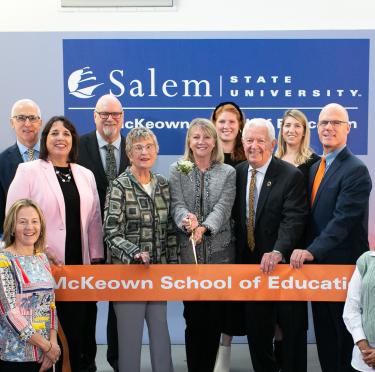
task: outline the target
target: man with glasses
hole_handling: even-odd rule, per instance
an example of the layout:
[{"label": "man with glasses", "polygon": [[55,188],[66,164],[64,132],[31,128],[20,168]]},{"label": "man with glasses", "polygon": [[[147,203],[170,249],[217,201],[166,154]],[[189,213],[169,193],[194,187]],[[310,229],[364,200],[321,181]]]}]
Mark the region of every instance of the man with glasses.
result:
[{"label": "man with glasses", "polygon": [[[307,261],[311,261],[316,264],[348,264],[353,265],[361,254],[369,249],[368,236],[368,215],[369,197],[372,186],[368,170],[364,163],[352,154],[346,145],[350,127],[348,112],[342,105],[331,103],[324,107],[319,115],[318,134],[323,147],[322,161],[316,163],[310,168],[309,183],[309,198],[311,209],[307,232],[305,249],[297,249],[293,251],[290,261],[291,266],[298,269]],[[351,365],[353,341],[346,329],[342,317],[344,302],[313,302],[312,306],[318,353],[322,372],[339,372],[354,371]]]},{"label": "man with glasses", "polygon": [[[107,188],[110,182],[126,169],[129,163],[125,150],[125,139],[120,132],[123,125],[124,118],[124,114],[122,106],[119,100],[115,96],[107,94],[99,98],[96,105],[94,113],[94,121],[96,126],[96,130],[84,135],[80,139],[79,163],[92,171],[94,174],[99,195],[102,217],[103,219],[104,206]],[[96,370],[95,362],[96,348],[95,334],[96,312],[96,305],[94,302],[92,314],[87,315],[88,320],[87,333],[86,355],[83,356],[83,361],[82,371],[92,372]],[[107,359],[109,363],[116,372],[118,369],[118,355],[117,324],[115,315],[112,304],[113,303],[109,303],[109,307],[107,331],[107,340],[108,344]]]},{"label": "man with glasses", "polygon": [[3,226],[5,211],[6,198],[9,186],[13,179],[18,166],[22,162],[34,160],[39,158],[39,134],[42,124],[40,107],[35,102],[29,99],[21,99],[14,103],[11,110],[11,114],[10,123],[16,134],[16,143],[3,151],[0,155],[0,237],[3,232]]}]

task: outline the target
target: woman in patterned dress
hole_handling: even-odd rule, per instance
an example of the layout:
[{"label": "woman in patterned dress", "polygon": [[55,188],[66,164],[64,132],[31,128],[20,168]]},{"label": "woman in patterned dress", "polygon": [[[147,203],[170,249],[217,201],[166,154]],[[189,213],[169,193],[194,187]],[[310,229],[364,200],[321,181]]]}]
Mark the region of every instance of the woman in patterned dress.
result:
[{"label": "woman in patterned dress", "polygon": [[[158,149],[158,143],[155,135],[148,128],[134,128],[126,136],[126,152],[130,161],[131,165],[111,183],[107,193],[104,216],[104,236],[109,252],[109,259],[116,264],[155,264],[178,263],[179,259],[174,228],[169,212],[170,206],[169,188],[168,181],[161,175],[151,171],[157,157]],[[121,302],[114,302],[114,309],[116,313],[119,351],[119,372],[140,372],[140,367],[143,329],[145,319],[148,327],[150,343],[151,362],[153,372],[173,372],[170,339],[167,322],[167,301],[151,301]]]},{"label": "woman in patterned dress", "polygon": [[21,199],[13,204],[7,213],[4,224],[4,237],[5,249],[0,251],[0,372],[7,372],[17,371],[33,372],[50,370],[54,363],[59,359],[60,351],[57,341],[57,322],[54,298],[54,283],[47,257],[43,252],[45,243],[45,222],[41,211],[35,203],[28,199]]}]

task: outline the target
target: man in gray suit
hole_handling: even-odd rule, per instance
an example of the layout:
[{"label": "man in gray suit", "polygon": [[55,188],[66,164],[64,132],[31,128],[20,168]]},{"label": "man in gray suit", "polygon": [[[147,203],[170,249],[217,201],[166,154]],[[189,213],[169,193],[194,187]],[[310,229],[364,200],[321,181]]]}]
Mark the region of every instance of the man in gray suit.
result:
[{"label": "man in gray suit", "polygon": [[11,114],[10,123],[16,134],[16,143],[3,151],[0,155],[0,237],[3,232],[3,226],[5,214],[5,208],[6,198],[9,186],[13,179],[19,164],[25,161],[35,160],[39,158],[39,133],[42,125],[41,112],[39,107],[35,102],[30,99],[21,99],[14,103],[11,110]]}]

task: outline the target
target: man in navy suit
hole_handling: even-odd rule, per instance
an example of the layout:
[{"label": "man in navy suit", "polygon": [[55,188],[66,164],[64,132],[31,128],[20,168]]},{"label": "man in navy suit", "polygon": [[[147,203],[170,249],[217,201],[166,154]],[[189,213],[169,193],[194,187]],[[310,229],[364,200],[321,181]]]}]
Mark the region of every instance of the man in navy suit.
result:
[{"label": "man in navy suit", "polygon": [[[106,174],[107,164],[107,146],[112,144],[113,148],[115,161],[115,177],[123,172],[129,164],[129,161],[125,151],[125,138],[121,135],[120,131],[123,125],[124,115],[123,109],[119,100],[115,96],[107,94],[99,98],[96,105],[94,113],[94,121],[96,126],[96,130],[82,136],[80,140],[79,163],[92,171],[95,177],[97,187],[99,196],[102,216],[103,217],[105,200],[107,188],[109,184],[108,174]],[[92,313],[88,314],[88,319],[87,332],[89,336],[86,345],[86,352],[83,358],[82,370],[92,372],[96,370],[95,362],[96,348],[95,336],[96,310],[96,304],[93,303]],[[109,303],[109,308],[107,330],[107,342],[108,344],[107,357],[108,362],[116,372],[118,369],[118,350],[117,327],[116,317],[113,308],[112,303]]]},{"label": "man in navy suit", "polygon": [[11,110],[11,114],[10,123],[16,134],[16,143],[3,151],[0,155],[0,236],[2,235],[5,212],[6,198],[9,186],[13,179],[19,164],[25,161],[33,160],[39,158],[39,134],[42,124],[40,107],[35,102],[29,99],[21,99],[14,103]]},{"label": "man in navy suit", "polygon": [[[364,164],[350,152],[346,145],[350,127],[348,112],[342,105],[331,103],[324,107],[319,115],[318,128],[318,133],[324,152],[321,162],[316,163],[310,168],[309,187],[309,194],[311,209],[308,227],[306,249],[295,249],[291,257],[291,265],[296,268],[300,268],[307,260],[317,264],[355,264],[358,257],[365,251],[369,249],[368,238],[368,216],[369,198],[372,185],[368,170]],[[312,306],[315,332],[320,363],[323,372],[345,372],[354,370],[351,366],[351,360],[353,341],[344,324],[342,317],[344,302],[313,302]],[[320,169],[324,175],[320,183],[318,181]]]},{"label": "man in navy suit", "polygon": [[[244,127],[242,139],[247,160],[236,167],[237,174],[236,197],[233,209],[238,263],[251,264],[260,264],[260,269],[267,274],[272,272],[280,262],[287,262],[291,253],[297,246],[304,231],[308,212],[304,176],[296,167],[271,155],[276,144],[275,131],[271,123],[263,119],[251,119]],[[306,370],[306,326],[304,322],[306,311],[304,306],[289,304],[286,308],[282,302],[262,301],[248,301],[246,305],[246,326],[249,346],[254,372],[277,372],[278,368],[273,351],[273,341],[277,317],[283,333],[283,344],[286,351],[285,365],[292,366],[284,371],[302,372]]]}]

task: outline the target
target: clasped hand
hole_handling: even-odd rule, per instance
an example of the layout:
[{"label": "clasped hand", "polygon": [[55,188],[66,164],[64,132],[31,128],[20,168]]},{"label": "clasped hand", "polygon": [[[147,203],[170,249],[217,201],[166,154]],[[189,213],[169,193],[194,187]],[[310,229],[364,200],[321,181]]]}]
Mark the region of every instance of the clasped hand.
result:
[{"label": "clasped hand", "polygon": [[182,220],[182,224],[185,229],[188,233],[190,233],[196,229],[199,225],[196,215],[192,214],[193,213],[188,213],[186,217]]},{"label": "clasped hand", "polygon": [[41,366],[39,370],[39,372],[47,371],[48,370],[59,360],[61,353],[60,347],[57,343],[51,342],[51,346],[50,350],[47,351],[49,352],[44,352],[44,353],[41,360]]},{"label": "clasped hand", "polygon": [[375,369],[375,349],[370,347],[366,349],[363,349],[362,352],[362,357],[365,363],[370,367],[374,369]]}]

